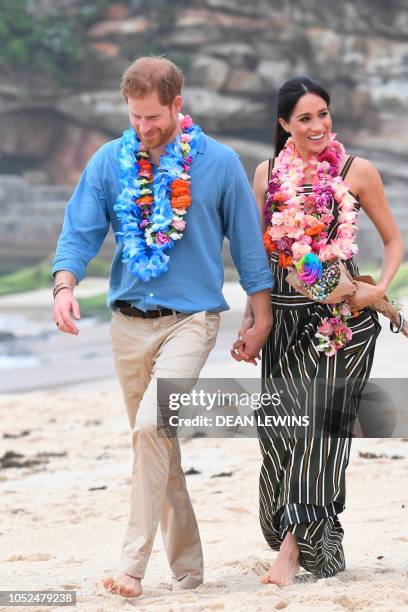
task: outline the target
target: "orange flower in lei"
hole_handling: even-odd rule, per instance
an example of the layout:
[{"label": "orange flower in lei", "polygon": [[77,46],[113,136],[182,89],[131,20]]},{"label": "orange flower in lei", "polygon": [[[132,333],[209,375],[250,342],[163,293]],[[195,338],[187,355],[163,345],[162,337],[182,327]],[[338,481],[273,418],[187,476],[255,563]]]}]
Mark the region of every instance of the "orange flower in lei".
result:
[{"label": "orange flower in lei", "polygon": [[264,246],[268,253],[272,253],[276,251],[277,247],[276,243],[272,240],[267,232],[265,232],[263,236],[263,240]]},{"label": "orange flower in lei", "polygon": [[293,263],[293,258],[291,255],[287,255],[283,252],[282,251],[279,255],[279,259],[278,261],[280,266],[284,268],[292,267]]},{"label": "orange flower in lei", "polygon": [[139,159],[138,162],[139,167],[139,171],[138,173],[140,177],[145,177],[150,183],[153,179],[153,169],[151,164],[149,160],[147,159]]},{"label": "orange flower in lei", "polygon": [[190,184],[185,181],[178,179],[174,179],[171,185],[172,194],[176,196],[185,195],[189,194],[190,190],[189,185]]},{"label": "orange flower in lei", "polygon": [[138,173],[141,178],[144,179],[145,187],[144,191],[141,196],[136,200],[136,204],[141,208],[146,207],[146,209],[154,202],[152,192],[149,185],[153,180],[154,175],[153,170],[151,163],[148,159],[142,158],[138,160],[139,171]]},{"label": "orange flower in lei", "polygon": [[172,208],[179,209],[186,209],[190,206],[191,202],[190,189],[190,184],[187,182],[179,179],[175,179],[172,183],[171,188],[171,193],[170,200]]},{"label": "orange flower in lei", "polygon": [[138,199],[137,200],[137,204],[140,206],[149,205],[153,203],[153,197],[148,195],[146,196],[144,196]]},{"label": "orange flower in lei", "polygon": [[324,223],[316,223],[315,225],[309,228],[304,231],[304,234],[308,236],[314,236],[319,234],[324,231],[326,227]]}]

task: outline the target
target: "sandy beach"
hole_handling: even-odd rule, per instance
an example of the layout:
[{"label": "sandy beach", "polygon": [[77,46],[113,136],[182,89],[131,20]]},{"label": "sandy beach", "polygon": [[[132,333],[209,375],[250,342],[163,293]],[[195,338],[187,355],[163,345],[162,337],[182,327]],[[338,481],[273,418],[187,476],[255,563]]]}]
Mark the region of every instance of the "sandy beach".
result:
[{"label": "sandy beach", "polygon": [[[46,304],[39,298],[35,314],[35,295],[24,297],[18,311],[35,321],[37,334],[30,339],[28,328],[24,333],[35,363],[2,370],[0,465],[1,520],[0,527],[0,590],[77,590],[77,609],[98,612],[114,610],[200,611],[215,610],[253,611],[274,610],[349,610],[394,611],[408,608],[407,579],[408,439],[354,439],[347,475],[347,507],[341,518],[345,531],[346,573],[316,582],[300,581],[284,589],[259,584],[259,577],[277,555],[265,543],[258,522],[258,482],[260,455],[257,439],[201,439],[181,440],[184,470],[199,472],[186,476],[201,532],[206,571],[204,584],[194,591],[170,591],[170,572],[158,532],[144,583],[144,596],[132,601],[108,594],[100,585],[100,577],[117,569],[128,512],[131,459],[130,436],[120,390],[112,369],[107,325],[93,325],[84,321],[79,339],[56,334],[49,324]],[[235,286],[227,286],[226,296],[233,308],[224,318],[218,343],[203,373],[204,377],[258,376],[258,369],[233,362],[226,352],[241,316],[243,295]],[[403,376],[406,369],[406,341],[383,330],[373,372],[377,376]],[[11,298],[0,300],[2,317],[17,307]],[[26,610],[50,610],[39,605]],[[390,365],[390,349],[396,359]]]}]

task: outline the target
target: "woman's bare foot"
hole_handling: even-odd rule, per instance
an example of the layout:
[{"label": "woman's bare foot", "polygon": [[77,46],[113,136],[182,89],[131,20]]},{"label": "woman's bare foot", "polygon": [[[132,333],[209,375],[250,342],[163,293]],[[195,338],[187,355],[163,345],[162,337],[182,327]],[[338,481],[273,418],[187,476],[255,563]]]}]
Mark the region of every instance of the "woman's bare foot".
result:
[{"label": "woman's bare foot", "polygon": [[111,593],[119,595],[123,597],[136,597],[141,595],[143,591],[140,577],[136,578],[122,572],[119,572],[116,578],[109,576],[104,578],[102,581],[104,588]]},{"label": "woman's bare foot", "polygon": [[296,537],[293,535],[289,531],[282,544],[277,558],[267,573],[259,579],[264,584],[275,584],[282,587],[292,584],[297,573],[299,572],[300,568],[298,561],[299,557],[299,550]]},{"label": "woman's bare foot", "polygon": [[282,587],[292,584],[296,575],[299,571],[300,567],[297,561],[288,559],[280,558],[278,557],[269,570],[260,580],[264,584],[275,584]]}]

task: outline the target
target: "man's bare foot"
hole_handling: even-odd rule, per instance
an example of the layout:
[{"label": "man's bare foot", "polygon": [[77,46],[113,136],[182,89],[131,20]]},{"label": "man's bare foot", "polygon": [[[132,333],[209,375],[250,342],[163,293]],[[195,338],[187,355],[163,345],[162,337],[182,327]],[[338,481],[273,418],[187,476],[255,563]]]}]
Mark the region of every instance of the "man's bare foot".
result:
[{"label": "man's bare foot", "polygon": [[278,556],[278,557],[272,565],[268,572],[259,579],[264,584],[275,584],[282,587],[292,584],[296,575],[301,570],[297,560]]},{"label": "man's bare foot", "polygon": [[296,537],[290,532],[288,532],[283,542],[282,542],[278,556],[267,573],[259,579],[264,584],[275,584],[282,587],[292,584],[296,575],[300,571],[299,561],[299,549]]},{"label": "man's bare foot", "polygon": [[107,591],[113,594],[121,595],[123,597],[136,597],[141,595],[143,591],[140,577],[139,579],[122,572],[119,572],[116,578],[110,576],[106,577],[102,580],[102,584]]}]

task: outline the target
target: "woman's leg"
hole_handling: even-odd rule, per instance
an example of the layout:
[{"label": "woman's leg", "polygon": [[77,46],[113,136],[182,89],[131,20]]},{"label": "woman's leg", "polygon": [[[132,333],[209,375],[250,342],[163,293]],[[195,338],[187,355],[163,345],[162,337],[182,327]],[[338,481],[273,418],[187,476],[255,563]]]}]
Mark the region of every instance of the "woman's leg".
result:
[{"label": "woman's leg", "polygon": [[299,549],[296,537],[292,533],[288,532],[280,547],[278,556],[266,574],[261,577],[261,582],[265,584],[271,583],[280,586],[287,586],[292,583],[296,575],[300,571],[299,560]]}]

